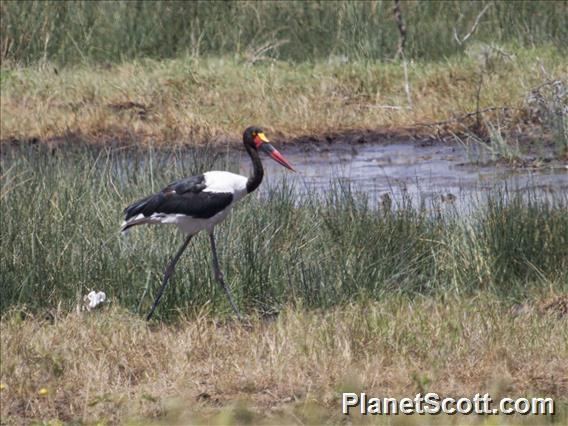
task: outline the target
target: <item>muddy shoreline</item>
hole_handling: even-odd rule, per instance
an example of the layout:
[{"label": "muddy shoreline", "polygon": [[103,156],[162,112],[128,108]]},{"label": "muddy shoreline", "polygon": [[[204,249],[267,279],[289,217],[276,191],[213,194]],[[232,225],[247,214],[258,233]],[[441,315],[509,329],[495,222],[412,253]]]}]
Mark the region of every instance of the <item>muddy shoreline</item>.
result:
[{"label": "muddy shoreline", "polygon": [[[44,140],[37,137],[20,138],[14,137],[0,138],[0,150],[4,150],[8,147],[21,146],[43,146],[50,150],[66,150],[79,148],[98,149],[144,150],[150,148],[154,150],[162,151],[185,149],[209,149],[223,151],[241,151],[240,136],[222,135],[216,135],[203,140],[203,138],[192,140],[188,138],[177,138],[169,142],[149,143],[144,135],[128,134],[101,135],[97,137],[71,132],[70,133]],[[297,136],[288,137],[278,132],[267,131],[271,140],[275,145],[299,147],[307,151],[317,151],[323,148],[338,145],[382,145],[412,142],[419,146],[452,145],[457,144],[457,138],[466,139],[472,132],[453,133],[448,131],[432,130],[426,131],[424,126],[411,127],[368,129],[347,129],[339,131],[326,131],[319,133],[308,133]],[[554,141],[528,135],[520,139],[520,147],[526,154],[530,154],[543,147],[548,151],[554,150]],[[478,135],[479,139],[489,143],[487,137]]]},{"label": "muddy shoreline", "polygon": [[[308,133],[298,136],[288,137],[278,132],[267,131],[271,139],[275,144],[296,145],[308,148],[321,145],[344,144],[376,144],[393,143],[411,140],[421,143],[447,143],[453,136],[449,134],[435,137],[417,128],[401,128],[399,129],[350,129],[339,131],[332,131],[317,133]],[[71,133],[43,140],[37,137],[20,138],[10,137],[0,139],[0,147],[20,145],[43,145],[50,148],[64,149],[73,146],[79,145],[84,147],[104,149],[108,147],[126,149],[143,149],[147,147],[147,142],[139,143],[145,139],[144,135],[125,134],[103,135],[96,138],[78,133],[70,132]],[[240,143],[240,137],[228,135],[216,135],[204,140],[200,139],[192,141],[187,138],[178,138],[169,143],[161,142],[153,146],[154,150],[169,149],[169,147],[191,149],[206,147],[211,147],[225,150],[234,147],[236,151],[241,148]]]},{"label": "muddy shoreline", "polygon": [[[423,128],[412,127],[393,129],[352,129],[340,131],[323,132],[319,134],[307,134],[296,137],[287,138],[277,133],[271,134],[270,138],[276,147],[297,153],[301,152],[307,155],[319,155],[336,151],[342,153],[349,151],[355,153],[361,147],[382,147],[391,145],[412,144],[418,148],[444,147],[457,148],[465,145],[457,141],[466,135],[449,134],[425,132]],[[149,149],[166,154],[170,152],[197,151],[209,152],[213,155],[231,155],[240,156],[242,152],[240,138],[226,136],[217,136],[204,143],[191,143],[178,140],[169,145],[162,143],[156,146],[150,146],[145,143],[140,143],[140,137],[131,134],[128,138],[103,136],[97,139],[74,133],[70,133],[59,137],[43,140],[34,137],[22,139],[12,138],[0,139],[0,156],[5,157],[8,152],[33,150],[35,152],[44,152],[53,155],[71,155],[85,151],[98,152],[109,149],[126,152],[143,153]],[[497,156],[493,158],[470,158],[455,165],[502,168],[516,170],[525,169],[529,170],[556,169],[568,168],[568,152],[559,155],[555,146],[551,141],[533,140],[527,137],[520,147],[520,155],[513,159],[507,159]],[[471,149],[478,149],[472,145]]]}]

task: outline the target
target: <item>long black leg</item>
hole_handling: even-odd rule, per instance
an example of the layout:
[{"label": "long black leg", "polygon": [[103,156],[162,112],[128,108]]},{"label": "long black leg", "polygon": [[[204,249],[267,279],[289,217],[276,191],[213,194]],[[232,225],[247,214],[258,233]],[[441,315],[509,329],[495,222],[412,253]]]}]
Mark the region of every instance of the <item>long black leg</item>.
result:
[{"label": "long black leg", "polygon": [[225,292],[232,307],[239,320],[242,320],[242,317],[233,300],[232,295],[229,288],[224,280],[223,274],[220,269],[218,261],[215,240],[213,233],[209,233],[211,245],[213,258],[213,266],[215,278],[220,284]]},{"label": "long black leg", "polygon": [[146,318],[146,320],[150,320],[161,298],[168,281],[171,275],[174,270],[176,264],[184,251],[187,247],[193,235],[189,235],[184,242],[174,257],[171,261],[167,266],[165,270],[162,285],[158,292],[157,296],[149,313]]}]

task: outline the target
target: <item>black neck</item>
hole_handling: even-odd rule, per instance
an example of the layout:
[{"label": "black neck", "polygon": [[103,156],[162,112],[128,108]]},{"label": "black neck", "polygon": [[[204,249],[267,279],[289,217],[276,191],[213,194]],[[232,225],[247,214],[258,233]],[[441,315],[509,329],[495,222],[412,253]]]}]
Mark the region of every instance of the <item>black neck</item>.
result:
[{"label": "black neck", "polygon": [[253,174],[248,178],[246,187],[248,193],[250,193],[257,189],[261,183],[264,175],[263,167],[259,156],[258,151],[251,147],[247,144],[245,144],[245,148],[250,157],[252,161],[253,167]]}]

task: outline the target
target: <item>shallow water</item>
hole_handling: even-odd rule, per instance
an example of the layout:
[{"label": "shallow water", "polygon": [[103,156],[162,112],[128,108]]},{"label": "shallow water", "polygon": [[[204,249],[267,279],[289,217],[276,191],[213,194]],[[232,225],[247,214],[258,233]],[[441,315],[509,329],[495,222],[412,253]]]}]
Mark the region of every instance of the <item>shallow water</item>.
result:
[{"label": "shallow water", "polygon": [[[515,167],[502,163],[495,163],[487,152],[471,146],[450,144],[395,141],[387,143],[371,140],[365,143],[348,142],[291,144],[277,147],[293,165],[298,173],[293,173],[266,157],[263,162],[266,169],[265,180],[258,191],[266,193],[271,185],[280,183],[284,178],[291,183],[298,194],[312,193],[323,194],[333,185],[340,183],[355,192],[363,193],[373,205],[385,200],[387,194],[396,203],[403,198],[412,200],[415,205],[437,206],[441,204],[470,207],[475,205],[481,196],[497,188],[505,188],[509,193],[517,191],[551,201],[558,200],[568,202],[568,163],[557,160],[541,161],[539,167],[529,166],[538,162],[525,158],[528,167]],[[147,169],[162,170],[183,169],[183,174],[157,178],[156,190],[173,180],[214,169],[238,171],[244,175],[249,175],[251,166],[249,157],[243,151],[220,152],[187,150],[183,151],[152,152],[142,151],[127,152],[117,151],[116,172],[120,182],[128,182],[135,178],[153,174]],[[0,153],[0,171],[9,169],[12,161],[24,158],[48,159],[55,153],[35,146],[4,146]],[[100,160],[100,152],[93,150],[93,162],[102,167],[107,162]],[[61,153],[74,159],[71,151],[67,149]]]},{"label": "shallow water", "polygon": [[[532,167],[516,168],[504,164],[479,165],[491,159],[486,154],[464,146],[434,144],[427,146],[408,141],[408,143],[374,144],[335,144],[323,147],[317,146],[308,149],[297,146],[284,147],[280,150],[299,172],[295,175],[268,159],[264,161],[267,172],[267,183],[279,182],[284,174],[293,181],[300,192],[305,191],[325,192],[334,181],[348,182],[354,191],[366,193],[372,200],[380,200],[386,193],[396,199],[404,194],[410,197],[413,201],[430,203],[439,201],[458,204],[469,203],[470,195],[482,193],[496,187],[505,187],[510,191],[521,191],[549,198],[566,198],[568,194],[568,164],[556,162],[544,163],[543,167],[536,168]],[[251,161],[244,154],[240,159],[240,172],[248,175]]]}]

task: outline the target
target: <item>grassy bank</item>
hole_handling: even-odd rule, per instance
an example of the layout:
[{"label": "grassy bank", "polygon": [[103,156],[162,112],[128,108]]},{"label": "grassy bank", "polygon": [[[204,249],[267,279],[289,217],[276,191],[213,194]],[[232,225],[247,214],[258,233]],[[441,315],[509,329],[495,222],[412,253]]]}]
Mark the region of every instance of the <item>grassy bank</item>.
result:
[{"label": "grassy bank", "polygon": [[0,82],[2,91],[0,125],[2,141],[38,139],[46,143],[58,138],[95,144],[111,143],[153,145],[199,145],[207,142],[220,145],[230,144],[239,139],[243,128],[252,123],[261,123],[274,137],[284,140],[303,135],[339,132],[349,129],[381,129],[395,132],[403,128],[412,128],[414,133],[436,136],[442,134],[472,132],[491,139],[503,134],[506,141],[515,144],[533,143],[555,144],[559,153],[568,153],[568,120],[565,113],[568,63],[565,56],[553,48],[529,49],[511,49],[475,44],[467,55],[436,62],[413,61],[408,63],[409,91],[405,90],[404,65],[399,62],[350,62],[324,61],[294,65],[284,62],[262,63],[253,66],[237,58],[215,58],[203,59],[187,57],[159,62],[148,59],[117,65],[87,67],[81,66],[56,69],[51,65],[2,68]]},{"label": "grassy bank", "polygon": [[562,301],[544,293],[529,302],[524,310],[511,310],[509,306],[484,293],[472,298],[453,295],[413,299],[391,295],[378,302],[355,304],[323,312],[288,309],[274,321],[252,320],[250,327],[214,322],[205,314],[170,326],[162,324],[150,328],[141,318],[116,307],[93,313],[58,313],[48,321],[14,311],[3,317],[0,327],[2,360],[0,378],[5,387],[0,394],[3,422],[18,424],[38,420],[142,424],[343,424],[346,419],[341,413],[341,392],[366,392],[370,395],[400,397],[435,391],[442,396],[468,396],[488,392],[495,401],[503,397],[554,397],[556,410],[555,416],[487,416],[484,421],[477,416],[382,416],[374,417],[349,416],[355,424],[480,424],[565,424],[568,413],[568,362],[568,326],[551,306]]},{"label": "grassy bank", "polygon": [[[470,214],[465,216],[450,206],[440,205],[440,211],[423,209],[407,200],[395,199],[392,207],[372,205],[367,195],[353,193],[347,185],[337,185],[322,198],[312,194],[301,198],[284,182],[261,195],[250,196],[217,231],[223,270],[235,291],[237,302],[245,311],[273,312],[290,303],[313,308],[325,308],[362,298],[381,299],[387,294],[474,294],[485,290],[513,301],[521,299],[533,288],[553,287],[565,291],[568,281],[568,218],[566,197],[557,193],[555,203],[504,189],[479,196]],[[232,169],[236,167],[223,157],[198,151],[171,153],[78,150],[74,153],[28,147],[4,152],[1,201],[2,285],[1,311],[24,304],[33,310],[73,309],[89,290],[104,290],[112,300],[134,312],[144,313],[151,303],[164,266],[181,241],[174,227],[149,227],[135,230],[125,238],[118,234],[124,206],[179,177],[214,169]],[[212,312],[223,313],[228,307],[223,294],[212,278],[207,238],[198,237],[184,256],[158,313],[162,318],[173,318],[177,311],[200,311],[204,305]]]}]

